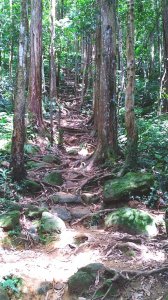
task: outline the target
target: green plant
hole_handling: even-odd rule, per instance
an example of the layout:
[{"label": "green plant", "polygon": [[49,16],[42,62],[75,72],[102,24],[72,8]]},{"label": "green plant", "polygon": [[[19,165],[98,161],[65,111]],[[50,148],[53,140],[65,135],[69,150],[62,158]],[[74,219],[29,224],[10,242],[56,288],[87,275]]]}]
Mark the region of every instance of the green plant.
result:
[{"label": "green plant", "polygon": [[23,283],[23,280],[21,278],[17,277],[16,277],[13,275],[10,275],[3,277],[3,281],[0,284],[5,290],[9,290],[15,293],[19,293],[20,291],[20,289]]}]

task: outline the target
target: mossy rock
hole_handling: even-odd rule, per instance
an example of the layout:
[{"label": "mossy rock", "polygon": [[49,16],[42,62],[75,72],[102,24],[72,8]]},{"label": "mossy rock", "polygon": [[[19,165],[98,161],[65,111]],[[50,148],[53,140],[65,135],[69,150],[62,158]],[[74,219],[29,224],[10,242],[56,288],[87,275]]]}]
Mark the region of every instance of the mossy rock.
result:
[{"label": "mossy rock", "polygon": [[49,154],[47,156],[46,154],[43,158],[43,162],[48,163],[49,163],[52,164],[50,163],[60,164],[61,162],[60,158],[58,156]]},{"label": "mossy rock", "polygon": [[130,172],[121,178],[116,179],[107,181],[104,186],[104,201],[105,203],[109,203],[115,201],[121,201],[126,199],[132,194],[144,194],[148,192],[154,181],[154,177],[152,174],[148,173],[139,173]]},{"label": "mossy rock", "polygon": [[97,274],[100,270],[104,269],[104,266],[102,264],[96,263],[95,264],[93,263],[81,268],[73,275],[69,278],[68,283],[68,290],[70,294],[81,295],[85,292],[87,292],[90,286],[93,285],[96,279]]},{"label": "mossy rock", "polygon": [[25,154],[32,155],[33,155],[39,152],[40,151],[40,147],[36,145],[30,144],[25,144],[24,148]]},{"label": "mossy rock", "polygon": [[107,228],[113,226],[117,227],[118,230],[132,234],[142,234],[150,236],[154,236],[158,233],[156,225],[155,220],[150,214],[141,210],[134,209],[130,208],[121,208],[112,213],[108,214],[105,219],[105,225]]},{"label": "mossy rock", "polygon": [[89,289],[89,288],[94,282],[94,277],[90,274],[89,274],[85,272],[79,271],[69,278],[68,283],[68,287],[69,293],[78,295],[82,295],[83,292]]},{"label": "mossy rock", "polygon": [[59,217],[55,216],[52,214],[48,212],[43,212],[42,215],[40,227],[40,232],[43,233],[55,233],[60,234],[66,227],[64,222]]},{"label": "mossy rock", "polygon": [[24,180],[23,184],[24,186],[23,191],[31,192],[32,193],[36,193],[40,191],[41,191],[41,185],[38,183],[32,180],[26,179],[28,180]]},{"label": "mossy rock", "polygon": [[63,183],[63,178],[61,173],[57,171],[53,171],[55,172],[52,172],[44,177],[44,182],[45,182],[51,185],[56,185],[61,186]]},{"label": "mossy rock", "polygon": [[42,217],[42,213],[47,210],[45,209],[47,208],[43,208],[33,205],[29,204],[25,211],[26,218],[27,217],[31,219],[40,218]]},{"label": "mossy rock", "polygon": [[15,228],[15,227],[19,225],[20,212],[16,210],[15,211],[11,211],[7,213],[1,214],[0,217],[0,227],[4,229],[5,230],[11,230]]}]

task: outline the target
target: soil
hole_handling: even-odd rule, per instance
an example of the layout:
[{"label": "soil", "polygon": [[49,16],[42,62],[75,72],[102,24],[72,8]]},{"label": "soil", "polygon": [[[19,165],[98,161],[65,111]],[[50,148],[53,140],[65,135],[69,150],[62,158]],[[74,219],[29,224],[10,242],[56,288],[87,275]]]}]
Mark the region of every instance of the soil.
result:
[{"label": "soil", "polygon": [[[80,222],[75,225],[71,222],[66,223],[67,230],[61,234],[59,240],[52,242],[47,245],[43,245],[39,243],[33,244],[28,237],[24,247],[19,245],[14,246],[2,244],[0,248],[0,279],[9,274],[23,278],[25,287],[21,298],[11,295],[10,299],[50,299],[60,299],[64,300],[71,299],[67,291],[67,280],[72,275],[81,267],[90,263],[99,262],[110,268],[122,271],[131,270],[150,270],[155,268],[159,268],[167,263],[167,256],[168,246],[165,228],[161,228],[160,233],[157,237],[149,239],[143,236],[133,236],[117,231],[113,228],[108,231],[104,229],[103,222],[99,224],[92,224],[89,219],[84,222]],[[43,187],[42,192],[34,195],[27,194],[20,199],[20,203],[23,207],[30,203],[40,206],[44,202],[49,209],[53,209],[56,205],[50,200],[50,196],[58,191],[62,191],[66,193],[79,194],[83,192],[90,192],[99,196],[99,203],[87,205],[84,203],[72,205],[62,204],[60,205],[70,210],[76,208],[76,212],[86,207],[91,213],[101,209],[103,205],[102,198],[102,185],[103,181],[98,179],[110,173],[112,169],[101,166],[88,166],[87,159],[91,156],[95,149],[95,139],[92,128],[88,123],[90,116],[87,116],[87,109],[83,114],[79,113],[79,104],[76,99],[71,101],[70,95],[61,114],[61,125],[64,129],[63,140],[63,145],[59,148],[56,144],[48,150],[48,140],[40,138],[34,142],[40,146],[40,153],[29,158],[37,161],[41,161],[43,156],[48,153],[60,156],[62,162],[58,169],[62,172],[64,183],[60,188],[43,184],[43,177],[49,171],[57,169],[59,167],[51,164],[41,168],[32,170],[28,172],[28,178],[41,182]],[[120,299],[145,300],[150,299],[155,300],[168,299],[168,271],[159,273],[147,277],[141,276],[136,280],[128,282],[118,287],[117,295],[111,298],[108,297],[104,299]],[[163,219],[163,211],[150,211],[159,218]],[[4,238],[5,233],[1,232],[1,238]],[[143,204],[141,208],[149,211]],[[55,130],[57,126],[57,117],[55,123]],[[95,283],[95,290],[97,289],[98,283]],[[128,205],[134,205],[133,201]],[[140,204],[135,202],[135,206]]]}]

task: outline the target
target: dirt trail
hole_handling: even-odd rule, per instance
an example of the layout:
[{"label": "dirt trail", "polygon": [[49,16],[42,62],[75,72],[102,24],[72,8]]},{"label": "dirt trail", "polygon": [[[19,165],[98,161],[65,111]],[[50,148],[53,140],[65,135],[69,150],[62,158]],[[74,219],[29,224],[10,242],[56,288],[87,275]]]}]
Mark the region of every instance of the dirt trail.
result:
[{"label": "dirt trail", "polygon": [[[24,279],[29,291],[27,296],[22,299],[50,299],[59,299],[66,300],[71,298],[66,294],[63,296],[68,278],[73,274],[81,267],[94,262],[100,262],[111,268],[122,270],[153,268],[167,262],[167,239],[159,237],[151,240],[143,237],[139,237],[140,243],[136,248],[123,250],[117,245],[124,241],[124,237],[128,240],[132,237],[127,234],[112,231],[104,231],[103,226],[92,226],[85,228],[80,224],[73,226],[67,222],[67,228],[60,236],[60,240],[53,242],[47,246],[38,245],[25,249],[10,248],[8,245],[0,248],[0,279],[5,275],[13,274]],[[48,186],[43,186],[43,192],[35,197],[26,196],[21,199],[21,203],[24,205],[29,202],[40,205],[42,198],[51,210],[55,205],[49,201],[49,195],[60,190],[67,193],[80,194],[82,185],[97,174],[104,174],[108,171],[100,169],[96,166],[89,170],[85,169],[85,159],[95,150],[95,141],[92,135],[92,131],[87,125],[88,118],[87,114],[79,114],[79,104],[75,99],[67,98],[66,104],[61,115],[61,125],[64,130],[63,140],[64,139],[63,147],[59,148],[55,145],[48,151],[45,143],[42,139],[37,142],[40,143],[41,153],[33,157],[36,161],[41,159],[44,154],[58,154],[62,162],[60,166],[61,171],[65,180],[63,185],[60,189]],[[159,280],[159,286],[156,285],[157,277],[150,285],[139,281],[139,285],[131,287],[129,291],[125,289],[125,297],[117,299],[154,299],[165,299],[159,298],[158,294],[166,291],[167,287],[165,284],[165,291]],[[89,191],[96,193],[100,199],[98,205],[87,205],[90,212],[100,209],[101,205],[101,196],[102,188],[98,180],[97,184],[90,187]],[[29,177],[40,181],[47,172],[57,167],[53,166],[35,170],[29,172]],[[39,290],[47,282],[53,285],[49,292],[44,291],[44,295],[40,295]],[[87,208],[85,204],[79,204],[71,207],[76,209]],[[157,289],[156,297],[151,296],[151,287]],[[81,237],[82,242],[74,244],[76,235]],[[66,204],[61,207],[68,208]]]}]

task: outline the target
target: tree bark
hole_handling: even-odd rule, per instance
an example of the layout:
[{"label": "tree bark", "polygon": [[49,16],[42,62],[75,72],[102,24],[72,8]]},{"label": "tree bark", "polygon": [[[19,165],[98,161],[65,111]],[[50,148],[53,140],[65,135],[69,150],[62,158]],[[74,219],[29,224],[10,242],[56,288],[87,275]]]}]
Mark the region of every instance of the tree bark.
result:
[{"label": "tree bark", "polygon": [[163,0],[162,5],[162,9],[163,27],[163,37],[164,55],[164,62],[165,74],[163,84],[162,98],[161,105],[161,112],[163,113],[167,113],[168,111],[168,0]]},{"label": "tree bark", "polygon": [[42,1],[40,0],[31,0],[31,17],[30,40],[30,59],[29,82],[29,103],[30,119],[32,123],[40,129],[44,127],[43,121],[42,110]]},{"label": "tree bark", "polygon": [[51,33],[50,52],[50,122],[51,130],[50,128],[51,140],[51,145],[52,145],[54,140],[53,133],[53,107],[54,103],[56,105],[57,96],[56,85],[56,73],[55,54],[56,54],[55,47],[55,28],[56,10],[56,2],[55,0],[51,0],[51,8],[50,23],[51,29],[50,27]]},{"label": "tree bark", "polygon": [[126,159],[125,168],[128,169],[133,169],[136,167],[137,163],[137,152],[138,134],[134,110],[134,100],[135,78],[135,66],[134,43],[134,0],[129,0],[128,3],[128,13],[127,36],[127,71],[127,82],[125,100],[125,119],[127,135],[127,148]]},{"label": "tree bark", "polygon": [[116,105],[116,1],[102,0],[101,3],[101,54],[100,77],[100,95],[98,109],[98,143],[97,148],[95,154],[97,160],[104,160],[106,159],[115,160],[118,152],[117,135],[117,128]]},{"label": "tree bark", "polygon": [[18,72],[17,77],[16,90],[14,102],[15,107],[14,108],[13,130],[12,143],[11,164],[12,172],[12,178],[17,181],[21,180],[25,177],[26,173],[24,166],[24,153],[25,131],[25,118],[26,88],[26,68],[27,58],[28,36],[28,0],[21,0],[21,21],[20,26],[19,49],[19,53]]}]

